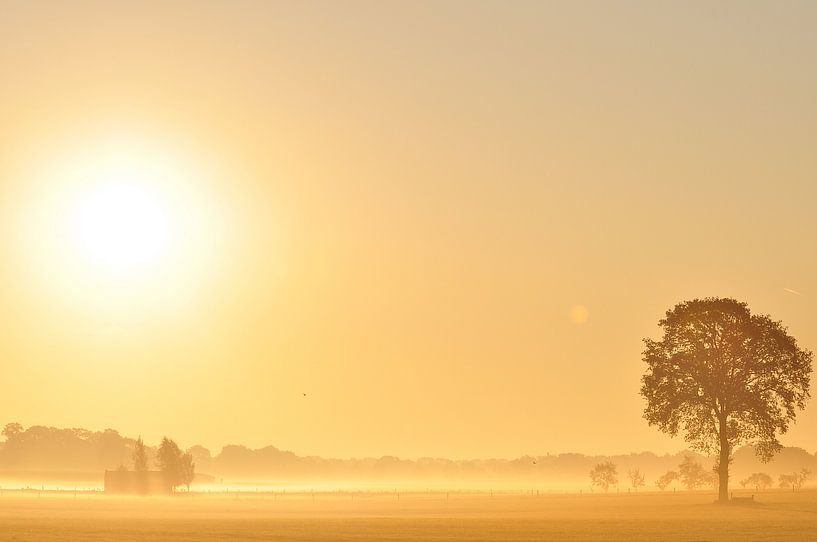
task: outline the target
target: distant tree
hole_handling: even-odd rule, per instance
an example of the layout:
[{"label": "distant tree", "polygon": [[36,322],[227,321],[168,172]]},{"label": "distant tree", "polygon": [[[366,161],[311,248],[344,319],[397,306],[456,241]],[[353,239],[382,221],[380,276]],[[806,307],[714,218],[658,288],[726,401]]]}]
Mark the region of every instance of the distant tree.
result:
[{"label": "distant tree", "polygon": [[133,455],[134,470],[137,472],[146,472],[148,469],[148,461],[146,448],[141,436],[136,441],[134,446]]},{"label": "distant tree", "polygon": [[747,485],[753,487],[758,491],[771,487],[773,482],[772,477],[765,473],[753,473],[748,477],[744,479],[740,482],[744,489]]},{"label": "distant tree", "polygon": [[598,464],[590,471],[591,485],[602,487],[606,493],[611,485],[618,485],[617,472],[617,467],[610,461]]},{"label": "distant tree", "polygon": [[679,473],[675,471],[670,470],[663,475],[659,477],[656,482],[656,486],[663,492],[670,484],[679,479]]},{"label": "distant tree", "polygon": [[799,474],[799,480],[798,478],[799,483],[798,488],[803,486],[802,485],[809,479],[811,475],[811,471],[808,469],[803,468],[798,474]]},{"label": "distant tree", "polygon": [[783,474],[779,476],[779,488],[787,488],[791,487],[794,492],[795,487],[796,473],[794,474]]},{"label": "distant tree", "polygon": [[794,491],[800,489],[810,476],[811,472],[807,469],[802,469],[801,471],[790,474],[779,475],[779,487],[784,488],[790,488]]},{"label": "distant tree", "polygon": [[177,467],[178,459],[181,455],[181,450],[175,442],[167,437],[163,437],[158,450],[156,459],[159,469],[164,472],[168,472]]},{"label": "distant tree", "polygon": [[8,440],[10,440],[16,436],[24,431],[24,428],[21,424],[14,422],[6,424],[1,434]]},{"label": "distant tree", "polygon": [[202,467],[207,465],[211,463],[213,459],[212,455],[210,450],[200,445],[195,445],[185,451],[191,455],[197,467]]},{"label": "distant tree", "polygon": [[[158,449],[157,458],[159,466],[172,493],[178,485],[189,484],[192,479],[192,457],[187,454],[183,454],[178,445],[171,439],[164,437]],[[188,461],[185,457],[191,458]]]},{"label": "distant tree", "polygon": [[728,501],[729,465],[732,451],[743,442],[753,444],[760,460],[767,461],[782,447],[776,435],[786,432],[798,409],[803,409],[809,394],[812,353],[799,347],[781,324],[764,315],[753,315],[746,304],[727,298],[707,298],[680,303],[666,313],[666,317],[658,322],[664,333],[660,341],[645,339],[644,360],[649,368],[642,379],[641,393],[647,401],[644,416],[650,424],[673,436],[682,432],[693,448],[706,453],[718,451],[719,501]]},{"label": "distant tree", "polygon": [[181,456],[180,471],[180,480],[182,484],[186,485],[188,493],[189,492],[191,484],[195,476],[195,465],[192,454],[186,453]]},{"label": "distant tree", "polygon": [[718,492],[720,486],[719,471],[717,462],[711,471],[705,472],[704,479],[704,484],[709,486],[716,492]]},{"label": "distant tree", "polygon": [[639,469],[632,469],[628,471],[628,477],[630,481],[632,488],[637,492],[639,487],[645,486],[645,476],[641,473]]},{"label": "distant tree", "polygon": [[128,471],[127,467],[123,464],[120,464],[117,468],[116,470],[119,472],[128,472]]},{"label": "distant tree", "polygon": [[4,431],[7,438],[3,446],[3,468],[10,469],[59,470],[69,470],[86,471],[104,469],[114,469],[121,463],[127,464],[131,455],[130,442],[114,431],[93,432],[81,429],[32,426],[24,430],[19,424],[9,424]]},{"label": "distant tree", "polygon": [[682,483],[689,491],[704,486],[709,483],[710,475],[702,465],[687,454],[679,467],[679,476]]}]

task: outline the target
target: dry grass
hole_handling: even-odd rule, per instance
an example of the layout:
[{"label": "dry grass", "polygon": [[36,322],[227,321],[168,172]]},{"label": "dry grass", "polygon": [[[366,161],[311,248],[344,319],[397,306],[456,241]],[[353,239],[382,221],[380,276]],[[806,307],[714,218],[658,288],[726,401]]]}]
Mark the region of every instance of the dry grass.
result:
[{"label": "dry grass", "polygon": [[503,495],[424,494],[392,495],[330,494],[277,496],[265,495],[176,497],[172,499],[140,499],[110,498],[99,495],[5,493],[0,499],[0,540],[304,540],[456,540],[487,541],[510,540],[676,540],[680,541],[721,540],[814,540],[817,532],[817,491],[795,493],[771,491],[760,494],[756,506],[714,506],[712,494],[697,493],[620,495]]}]

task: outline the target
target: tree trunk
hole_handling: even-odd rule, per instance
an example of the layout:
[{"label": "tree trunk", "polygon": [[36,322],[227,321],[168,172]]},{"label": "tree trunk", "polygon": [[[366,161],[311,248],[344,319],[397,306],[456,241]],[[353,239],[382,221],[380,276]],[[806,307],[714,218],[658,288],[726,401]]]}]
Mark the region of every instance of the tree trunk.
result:
[{"label": "tree trunk", "polygon": [[719,503],[727,503],[729,500],[728,491],[730,447],[728,439],[726,417],[724,416],[719,421],[720,450],[718,470],[719,482]]}]

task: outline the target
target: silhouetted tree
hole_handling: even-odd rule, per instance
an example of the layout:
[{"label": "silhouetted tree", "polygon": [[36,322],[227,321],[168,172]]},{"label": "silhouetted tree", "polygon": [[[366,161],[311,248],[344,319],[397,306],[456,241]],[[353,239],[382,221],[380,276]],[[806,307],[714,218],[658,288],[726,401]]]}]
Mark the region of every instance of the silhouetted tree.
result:
[{"label": "silhouetted tree", "polygon": [[656,482],[656,486],[663,492],[672,482],[679,479],[679,473],[675,471],[669,471],[658,478]]},{"label": "silhouetted tree", "polygon": [[638,488],[645,485],[645,476],[641,473],[639,469],[632,469],[628,471],[628,477],[631,483],[632,488],[637,492]]},{"label": "silhouetted tree", "polygon": [[799,471],[797,481],[798,479],[799,485],[798,483],[798,488],[803,486],[802,485],[810,478],[812,472],[808,469],[804,468]]},{"label": "silhouetted tree", "polygon": [[165,479],[170,487],[171,493],[178,485],[188,485],[192,482],[194,475],[194,466],[191,454],[183,454],[178,445],[171,439],[164,437],[161,442],[157,456],[160,470],[164,473]]},{"label": "silhouetted tree", "polygon": [[779,487],[783,488],[787,488],[791,487],[793,491],[800,489],[808,478],[810,477],[811,472],[807,469],[802,469],[801,471],[790,474],[779,475]]},{"label": "silhouetted tree", "polygon": [[21,424],[14,422],[6,424],[1,434],[8,440],[13,438],[24,431],[24,428]]},{"label": "silhouetted tree", "polygon": [[186,485],[188,492],[189,492],[191,484],[195,476],[195,465],[192,454],[186,453],[181,456],[181,463],[180,467],[181,471],[181,476],[180,480],[182,484]]},{"label": "silhouetted tree", "polygon": [[689,490],[693,490],[706,485],[709,481],[709,474],[702,465],[691,457],[687,455],[679,466],[679,477],[684,486]]},{"label": "silhouetted tree", "polygon": [[136,441],[134,446],[133,457],[134,470],[137,472],[146,472],[148,469],[147,451],[141,436]]},{"label": "silhouetted tree", "polygon": [[611,462],[603,462],[605,463],[596,464],[590,472],[591,484],[603,488],[606,493],[611,485],[617,485],[618,481],[617,476],[617,467]]},{"label": "silhouetted tree", "polygon": [[740,482],[743,487],[745,487],[748,485],[754,487],[758,491],[771,487],[773,482],[772,477],[765,473],[753,473],[748,477]]},{"label": "silhouetted tree", "polygon": [[718,451],[719,501],[728,501],[728,473],[732,450],[742,443],[752,443],[761,461],[768,461],[781,447],[776,434],[786,432],[797,408],[802,409],[809,394],[812,353],[799,347],[781,324],[764,315],[753,315],[745,303],[725,298],[705,298],[677,304],[659,323],[664,335],[660,341],[645,339],[644,360],[649,368],[642,379],[641,393],[648,402],[643,415],[650,424],[673,436],[681,430],[694,449],[707,453]]}]

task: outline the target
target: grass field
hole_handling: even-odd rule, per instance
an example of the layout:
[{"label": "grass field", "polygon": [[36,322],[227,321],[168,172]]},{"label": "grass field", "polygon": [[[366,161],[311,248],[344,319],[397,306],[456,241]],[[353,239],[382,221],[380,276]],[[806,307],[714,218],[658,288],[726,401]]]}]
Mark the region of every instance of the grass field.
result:
[{"label": "grass field", "polygon": [[6,492],[0,499],[0,540],[185,540],[314,540],[325,541],[360,540],[467,540],[472,541],[527,540],[667,540],[672,541],[817,540],[817,490],[796,492],[771,491],[759,493],[756,505],[715,506],[712,493],[644,493],[636,495],[572,495],[450,494],[392,494],[332,494],[212,496],[201,495],[142,499],[112,498],[96,494]]}]

